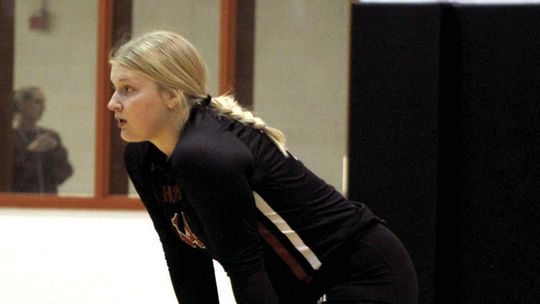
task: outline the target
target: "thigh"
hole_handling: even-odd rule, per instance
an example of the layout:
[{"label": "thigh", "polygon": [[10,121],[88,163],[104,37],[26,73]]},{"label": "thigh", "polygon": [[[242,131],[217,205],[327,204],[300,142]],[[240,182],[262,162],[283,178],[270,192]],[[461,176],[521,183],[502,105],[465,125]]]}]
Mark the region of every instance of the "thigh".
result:
[{"label": "thigh", "polygon": [[320,302],[328,304],[335,303],[345,304],[362,303],[415,304],[417,300],[417,283],[415,271],[410,258],[405,248],[397,237],[382,224],[378,224],[356,242],[351,255],[341,275],[343,279],[326,290],[325,300]]},{"label": "thigh", "polygon": [[277,254],[265,244],[262,245],[265,247],[265,265],[267,272],[275,291],[278,296],[280,304],[316,304],[317,298],[306,283],[297,279],[290,269]]}]

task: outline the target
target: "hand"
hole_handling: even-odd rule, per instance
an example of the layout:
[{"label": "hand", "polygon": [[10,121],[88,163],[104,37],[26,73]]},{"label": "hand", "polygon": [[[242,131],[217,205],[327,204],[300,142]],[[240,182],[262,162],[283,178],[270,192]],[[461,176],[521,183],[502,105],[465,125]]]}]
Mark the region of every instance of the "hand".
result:
[{"label": "hand", "polygon": [[27,150],[33,152],[45,152],[55,148],[58,144],[58,141],[48,133],[45,133],[38,135],[35,140],[30,143],[27,147]]}]

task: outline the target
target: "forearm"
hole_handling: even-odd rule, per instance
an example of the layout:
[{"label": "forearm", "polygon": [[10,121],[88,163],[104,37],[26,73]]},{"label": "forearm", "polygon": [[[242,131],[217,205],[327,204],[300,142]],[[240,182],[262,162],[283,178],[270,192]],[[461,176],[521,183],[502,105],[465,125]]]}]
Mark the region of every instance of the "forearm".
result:
[{"label": "forearm", "polygon": [[184,258],[166,255],[169,272],[175,293],[179,302],[183,304],[194,304],[199,303],[218,304],[219,300],[214,272],[213,263],[211,259],[204,256]]},{"label": "forearm", "polygon": [[232,277],[231,280],[232,285],[237,304],[277,304],[279,302],[269,278],[266,272],[261,271],[246,276]]},{"label": "forearm", "polygon": [[[173,230],[169,220],[158,207],[156,203],[149,203],[150,199],[146,199],[145,205],[153,222],[155,229],[159,236],[163,249],[169,272],[175,293],[179,302],[183,304],[207,303],[211,304],[215,304],[219,303],[212,259],[197,249],[192,248],[186,245]],[[147,196],[141,193],[143,197]]]}]

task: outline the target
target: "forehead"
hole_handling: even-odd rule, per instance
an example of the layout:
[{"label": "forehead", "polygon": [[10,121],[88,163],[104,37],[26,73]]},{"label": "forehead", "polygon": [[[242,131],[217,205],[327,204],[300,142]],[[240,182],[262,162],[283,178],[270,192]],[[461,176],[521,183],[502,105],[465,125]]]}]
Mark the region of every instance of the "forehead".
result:
[{"label": "forehead", "polygon": [[45,97],[43,92],[41,89],[37,89],[37,90],[30,92],[26,97],[16,101],[18,102],[16,103],[36,103],[34,102],[44,103],[45,99]]},{"label": "forehead", "polygon": [[149,80],[145,75],[141,73],[127,68],[118,64],[112,64],[110,78],[112,82],[131,81],[138,81]]}]

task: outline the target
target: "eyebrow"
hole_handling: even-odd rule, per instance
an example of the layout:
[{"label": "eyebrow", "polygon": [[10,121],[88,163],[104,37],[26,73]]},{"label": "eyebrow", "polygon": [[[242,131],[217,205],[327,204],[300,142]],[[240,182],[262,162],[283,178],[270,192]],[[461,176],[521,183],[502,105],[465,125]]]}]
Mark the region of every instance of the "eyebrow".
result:
[{"label": "eyebrow", "polygon": [[[128,78],[124,77],[124,78],[117,79],[116,81],[119,82],[124,82],[132,79]],[[112,82],[113,82],[112,78],[111,81]]]}]

